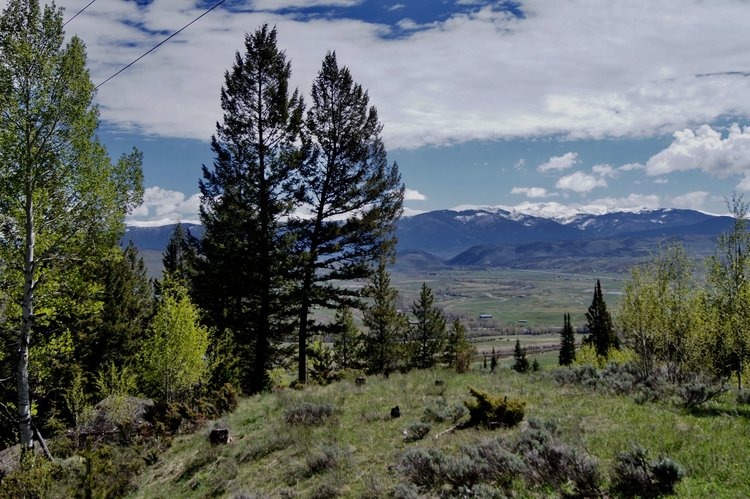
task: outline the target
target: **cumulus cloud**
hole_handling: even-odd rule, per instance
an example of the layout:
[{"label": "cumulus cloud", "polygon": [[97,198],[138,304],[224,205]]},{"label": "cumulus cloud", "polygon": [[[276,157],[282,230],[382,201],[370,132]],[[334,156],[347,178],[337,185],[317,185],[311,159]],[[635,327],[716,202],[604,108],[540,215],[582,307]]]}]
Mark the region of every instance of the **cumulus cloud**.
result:
[{"label": "cumulus cloud", "polygon": [[553,195],[547,191],[547,189],[539,187],[513,187],[510,194],[520,194],[524,195],[529,198],[544,198]]},{"label": "cumulus cloud", "polygon": [[538,166],[537,169],[540,172],[544,172],[552,170],[560,170],[567,169],[578,163],[577,153],[569,152],[561,156],[553,156],[546,162]]},{"label": "cumulus cloud", "polygon": [[[280,44],[292,61],[293,83],[306,94],[327,50],[336,49],[340,64],[349,66],[355,79],[367,89],[385,125],[384,135],[388,148],[411,148],[476,140],[557,135],[574,138],[628,137],[661,134],[729,114],[750,115],[750,78],[742,74],[748,64],[743,50],[749,11],[744,0],[713,2],[670,0],[648,3],[620,0],[592,4],[591,0],[527,0],[519,4],[525,15],[519,18],[491,4],[462,0],[463,10],[394,39],[395,27],[346,17],[349,9],[336,9],[335,15],[305,16],[278,8],[323,5],[345,7],[361,3],[356,0],[258,0],[235,3],[231,11],[220,7],[98,90],[102,119],[112,127],[160,136],[208,139],[219,116],[219,92],[225,71],[232,65],[235,50],[242,50],[244,34],[265,22],[278,27]],[[92,78],[97,84],[204,11],[203,3],[172,0],[154,0],[147,4],[125,0],[111,0],[94,4],[66,28],[86,41]],[[86,0],[58,0],[71,14],[86,4]]]},{"label": "cumulus cloud", "polygon": [[606,187],[607,183],[605,179],[594,175],[590,175],[580,171],[579,171],[569,175],[559,178],[555,186],[559,189],[563,189],[583,194],[585,194],[598,187]]},{"label": "cumulus cloud", "polygon": [[609,164],[600,164],[592,166],[592,173],[597,176],[601,178],[617,178],[618,174],[617,170]]},{"label": "cumulus cloud", "polygon": [[421,193],[417,190],[405,188],[404,193],[404,200],[409,201],[423,201],[427,200],[427,196]]},{"label": "cumulus cloud", "polygon": [[720,131],[708,125],[704,125],[695,130],[686,129],[674,133],[674,140],[667,148],[653,156],[647,161],[645,170],[648,175],[661,175],[679,171],[698,170],[724,178],[734,174],[745,174],[750,168],[750,127],[742,128],[734,123],[724,137]]},{"label": "cumulus cloud", "polygon": [[645,166],[639,163],[628,163],[619,167],[618,170],[627,172],[632,171],[644,170]]},{"label": "cumulus cloud", "polygon": [[184,193],[176,191],[164,189],[157,186],[145,188],[142,204],[134,210],[128,218],[128,223],[133,223],[142,222],[146,220],[156,220],[165,222],[190,221],[196,221],[198,218],[200,203],[200,195],[196,193],[188,197]]},{"label": "cumulus cloud", "polygon": [[656,209],[661,207],[661,201],[658,195],[647,195],[632,193],[625,197],[618,198],[614,197],[608,197],[595,200],[591,204],[605,207],[610,211],[625,210],[641,208],[652,209]]},{"label": "cumulus cloud", "polygon": [[676,208],[694,209],[695,210],[701,209],[705,204],[709,196],[709,193],[705,191],[695,191],[672,197],[672,206]]}]

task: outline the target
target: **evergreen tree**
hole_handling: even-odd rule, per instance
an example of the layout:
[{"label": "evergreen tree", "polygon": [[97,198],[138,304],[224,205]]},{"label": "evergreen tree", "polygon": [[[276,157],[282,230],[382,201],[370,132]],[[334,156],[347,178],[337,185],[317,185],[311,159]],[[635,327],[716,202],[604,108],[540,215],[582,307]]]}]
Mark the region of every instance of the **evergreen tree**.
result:
[{"label": "evergreen tree", "polygon": [[6,263],[7,290],[15,307],[7,312],[18,325],[16,378],[18,427],[23,450],[34,446],[29,379],[29,348],[32,342],[32,332],[44,336],[44,316],[64,308],[68,287],[77,285],[76,265],[114,246],[123,232],[124,215],[141,201],[142,191],[141,153],[134,152],[113,164],[97,138],[98,110],[93,101],[95,90],[86,67],[85,46],[76,35],[65,42],[61,10],[53,4],[41,7],[38,0],[8,0],[0,18],[0,214],[0,259]]},{"label": "evergreen tree", "polygon": [[92,373],[99,371],[103,365],[110,363],[119,368],[135,359],[141,350],[146,336],[146,330],[154,311],[153,290],[144,261],[132,241],[124,250],[116,248],[111,256],[102,262],[103,300],[99,323],[86,343],[82,345],[85,349],[82,356],[87,372]]},{"label": "evergreen tree", "polygon": [[276,30],[265,25],[245,37],[245,54],[237,53],[232,69],[226,73],[221,95],[223,119],[210,143],[215,156],[213,168],[203,167],[203,178],[200,183],[202,200],[200,216],[205,229],[193,284],[198,304],[205,311],[207,324],[219,331],[231,330],[239,352],[243,391],[254,393],[266,388],[277,345],[294,330],[292,288],[292,235],[283,227],[295,206],[295,195],[298,191],[301,156],[297,147],[304,106],[296,91],[290,97],[288,87],[291,70],[284,53],[277,46]]},{"label": "evergreen tree", "polygon": [[520,340],[517,339],[514,350],[514,363],[512,367],[514,370],[520,373],[525,373],[529,371],[530,367],[529,362],[527,358],[525,349],[521,348],[520,344]]},{"label": "evergreen tree", "polygon": [[561,331],[560,336],[559,366],[567,366],[572,364],[575,359],[575,335],[570,320],[570,314],[564,314],[564,325]]},{"label": "evergreen tree", "polygon": [[353,80],[348,68],[338,66],[335,53],[329,52],[324,58],[321,69],[312,86],[312,104],[307,113],[303,137],[307,153],[302,172],[303,182],[299,202],[309,210],[309,216],[295,219],[290,228],[297,238],[301,272],[301,282],[298,301],[299,311],[298,328],[299,382],[306,380],[306,343],[309,335],[325,332],[325,326],[313,324],[310,318],[311,306],[335,308],[341,305],[361,307],[356,291],[341,284],[346,281],[368,278],[374,271],[373,262],[391,251],[395,243],[395,224],[401,213],[403,190],[396,164],[389,165],[380,135],[382,128],[374,107],[369,107],[369,95]]},{"label": "evergreen tree", "polygon": [[189,286],[192,280],[193,272],[197,256],[198,240],[183,226],[181,222],[178,222],[170,237],[162,256],[163,269],[162,274],[164,279],[168,278],[183,286]]},{"label": "evergreen tree", "polygon": [[423,369],[433,367],[437,360],[436,355],[443,351],[446,332],[446,320],[441,310],[434,306],[434,298],[431,288],[423,282],[418,300],[414,302],[411,309],[412,313],[416,318],[416,322],[410,326],[410,367]]},{"label": "evergreen tree", "polygon": [[606,304],[603,298],[600,281],[597,280],[591,305],[589,307],[586,315],[588,323],[589,335],[584,341],[587,344],[594,346],[598,355],[606,358],[608,351],[612,348],[619,349],[619,341],[614,331],[611,316],[607,309]]},{"label": "evergreen tree", "polygon": [[[465,327],[457,317],[452,321],[452,326],[448,334],[444,350],[442,356],[442,361],[460,373],[466,372],[469,368],[472,360],[476,353],[476,349],[469,341],[466,337],[466,331]],[[484,362],[484,367],[486,370],[486,356]]]},{"label": "evergreen tree", "polygon": [[494,373],[498,363],[496,352],[494,346],[492,349],[492,353],[490,363],[490,373]]},{"label": "evergreen tree", "polygon": [[362,336],[355,322],[353,313],[349,307],[342,307],[336,311],[334,326],[334,355],[338,367],[344,369],[357,367],[359,363],[362,353]]},{"label": "evergreen tree", "polygon": [[372,303],[363,310],[363,322],[368,331],[364,338],[365,365],[370,373],[380,373],[387,374],[393,370],[401,359],[397,358],[399,354],[398,342],[403,334],[404,327],[404,318],[396,309],[397,290],[390,285],[390,276],[386,269],[385,259],[381,259],[377,270],[371,279],[371,283],[365,288],[364,294],[372,299]]}]

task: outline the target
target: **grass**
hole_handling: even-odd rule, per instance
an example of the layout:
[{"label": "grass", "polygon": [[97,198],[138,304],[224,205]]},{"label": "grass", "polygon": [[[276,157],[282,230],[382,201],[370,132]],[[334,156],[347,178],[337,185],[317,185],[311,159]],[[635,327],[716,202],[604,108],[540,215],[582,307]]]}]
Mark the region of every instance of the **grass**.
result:
[{"label": "grass", "polygon": [[[639,442],[654,456],[667,456],[684,466],[688,476],[676,488],[679,497],[738,497],[750,495],[750,476],[745,472],[750,466],[750,423],[746,414],[729,393],[699,414],[689,413],[668,402],[638,405],[626,397],[604,395],[573,386],[558,386],[547,372],[521,375],[502,367],[494,375],[477,368],[463,375],[440,369],[392,375],[388,378],[368,377],[366,385],[357,388],[351,378],[326,387],[311,387],[301,391],[286,390],[243,399],[237,411],[220,421],[230,428],[234,441],[226,446],[212,447],[208,442],[208,428],[198,434],[176,438],[172,447],[140,477],[134,497],[233,497],[238,494],[278,497],[385,497],[401,480],[393,466],[407,448],[434,447],[449,452],[493,435],[511,435],[524,429],[481,430],[472,429],[443,433],[453,422],[431,422],[429,434],[416,442],[404,438],[404,430],[422,419],[425,407],[439,398],[456,405],[470,399],[468,385],[495,394],[526,400],[526,417],[555,421],[561,430],[560,438],[598,458],[605,477],[617,453]],[[331,416],[316,425],[289,425],[284,422],[284,412],[303,405],[336,407]],[[399,405],[402,417],[391,420],[389,408]]]}]

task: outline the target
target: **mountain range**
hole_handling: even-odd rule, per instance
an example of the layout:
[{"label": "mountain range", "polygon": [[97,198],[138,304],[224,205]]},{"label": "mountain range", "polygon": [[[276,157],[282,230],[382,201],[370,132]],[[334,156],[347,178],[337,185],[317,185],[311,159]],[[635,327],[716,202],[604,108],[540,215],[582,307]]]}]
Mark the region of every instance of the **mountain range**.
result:
[{"label": "mountain range", "polygon": [[[690,209],[644,209],[625,211],[609,211],[601,209],[572,209],[556,203],[524,204],[518,207],[461,207],[451,210],[440,210],[402,217],[398,225],[397,267],[403,270],[432,270],[450,267],[517,267],[580,270],[621,271],[658,249],[659,245],[671,240],[679,240],[695,257],[713,253],[717,236],[731,227],[732,217],[713,215]],[[131,240],[147,257],[147,263],[163,250],[174,228],[173,224],[154,227],[129,226],[124,239],[125,244]],[[202,226],[194,224],[182,224],[196,236],[202,236]]]}]

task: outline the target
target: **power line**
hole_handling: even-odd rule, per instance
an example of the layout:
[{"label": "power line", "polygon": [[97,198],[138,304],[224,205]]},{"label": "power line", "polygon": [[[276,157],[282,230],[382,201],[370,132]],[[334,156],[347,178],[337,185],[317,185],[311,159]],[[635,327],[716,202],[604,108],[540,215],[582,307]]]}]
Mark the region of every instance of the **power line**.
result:
[{"label": "power line", "polygon": [[214,5],[195,18],[178,30],[154,46],[134,60],[94,87],[97,89],[111,80],[129,68],[164,44],[171,39],[179,34],[193,24],[216,8],[222,4],[227,0],[220,0]]},{"label": "power line", "polygon": [[63,28],[70,22],[74,19],[96,1],[97,0],[91,0],[88,4],[81,9],[74,15],[71,18],[64,22],[62,26]]}]

